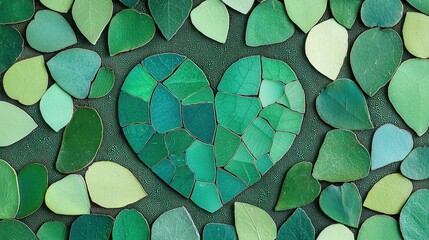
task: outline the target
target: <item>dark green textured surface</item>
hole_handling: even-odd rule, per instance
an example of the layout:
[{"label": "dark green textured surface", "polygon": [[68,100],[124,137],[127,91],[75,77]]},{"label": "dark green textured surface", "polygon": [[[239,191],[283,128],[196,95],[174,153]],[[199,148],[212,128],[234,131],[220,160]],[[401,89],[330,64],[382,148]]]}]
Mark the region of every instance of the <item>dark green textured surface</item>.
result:
[{"label": "dark green textured surface", "polygon": [[[91,106],[96,108],[102,117],[105,129],[103,143],[95,160],[112,160],[132,170],[150,196],[128,207],[141,211],[151,225],[162,212],[184,205],[189,211],[201,233],[204,226],[210,222],[233,224],[233,201],[246,202],[264,209],[271,215],[279,228],[293,211],[275,212],[274,209],[284,176],[289,168],[294,164],[301,161],[309,161],[314,163],[325,134],[331,128],[322,122],[317,115],[314,102],[319,92],[331,82],[316,71],[307,61],[304,51],[305,35],[300,31],[296,31],[294,35],[284,43],[263,47],[253,48],[245,46],[245,32],[248,16],[240,14],[228,8],[231,18],[230,33],[226,44],[221,45],[205,37],[194,28],[188,18],[183,27],[168,43],[158,31],[152,41],[145,46],[134,51],[113,57],[108,57],[107,32],[105,30],[96,46],[92,46],[77,29],[69,14],[65,16],[76,32],[79,43],[75,46],[94,50],[102,56],[103,65],[113,68],[117,77],[113,90],[104,98],[93,100],[74,100],[75,105]],[[294,69],[306,92],[307,112],[304,119],[302,131],[285,157],[258,182],[245,191],[214,214],[210,214],[196,206],[169,187],[143,164],[128,145],[121,131],[117,118],[117,101],[120,89],[127,74],[135,65],[148,56],[166,52],[173,52],[190,57],[205,73],[214,89],[226,69],[233,63],[243,57],[258,54],[284,61]],[[33,133],[14,145],[0,149],[0,158],[6,160],[18,171],[30,162],[43,162],[49,170],[49,184],[65,176],[55,170],[55,161],[60,145],[62,133],[55,133],[44,123],[40,113],[38,104],[28,107],[23,106],[7,97],[2,87],[0,87],[0,99],[16,104],[30,114],[40,126]],[[389,122],[412,132],[394,110],[387,98],[387,87],[380,90],[368,103],[374,125],[378,127]],[[36,213],[23,220],[33,231],[38,229],[44,221],[59,220],[69,226],[76,217],[55,215],[43,205]],[[356,182],[363,197],[379,179],[388,174],[399,171],[400,163],[395,163],[381,169],[372,171],[367,178]],[[334,222],[323,214],[316,201],[303,208],[313,221],[317,233]],[[350,32],[349,40],[353,41],[366,29],[359,18]],[[357,133],[360,141],[369,149],[374,129]],[[91,212],[115,216],[121,210],[108,210],[93,206]],[[339,77],[353,78],[347,57]],[[429,133],[418,138],[414,132],[415,146],[422,146],[429,142]],[[20,60],[39,54],[27,46]],[[376,213],[363,208],[361,223]],[[141,1],[135,9],[148,13],[146,1]],[[429,181],[413,182],[415,190],[429,185]],[[122,4],[114,1],[115,13],[124,8]],[[12,25],[23,32],[28,23]],[[394,29],[401,34],[402,20]],[[322,19],[326,20],[332,16],[328,10]],[[405,51],[403,59],[410,59],[410,54]],[[194,7],[200,4],[203,0],[194,0]],[[45,61],[54,55],[46,54]],[[412,9],[406,4],[406,10]],[[324,189],[328,184],[322,183]],[[50,79],[50,85],[55,81]],[[40,10],[40,4],[36,7]]]}]

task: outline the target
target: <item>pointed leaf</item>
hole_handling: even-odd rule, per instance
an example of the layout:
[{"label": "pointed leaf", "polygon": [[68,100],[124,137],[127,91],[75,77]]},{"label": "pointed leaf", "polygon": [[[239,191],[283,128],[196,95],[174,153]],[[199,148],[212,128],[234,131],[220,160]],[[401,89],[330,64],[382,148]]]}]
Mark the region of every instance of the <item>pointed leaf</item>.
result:
[{"label": "pointed leaf", "polygon": [[275,223],[268,213],[262,209],[256,207],[249,204],[239,202],[235,202],[234,207],[235,224],[237,232],[239,239],[254,240],[274,240],[276,237],[277,229]]},{"label": "pointed leaf", "polygon": [[324,13],[327,7],[327,0],[284,0],[287,12],[292,21],[305,33],[306,33],[320,20]]},{"label": "pointed leaf", "polygon": [[277,236],[277,240],[315,240],[315,230],[313,225],[310,219],[305,212],[305,211],[298,207],[294,212],[288,219],[280,228]]},{"label": "pointed leaf", "polygon": [[20,202],[20,199],[17,176],[15,170],[5,161],[0,159],[0,190],[1,188],[0,195],[0,219],[14,218],[17,214]]}]

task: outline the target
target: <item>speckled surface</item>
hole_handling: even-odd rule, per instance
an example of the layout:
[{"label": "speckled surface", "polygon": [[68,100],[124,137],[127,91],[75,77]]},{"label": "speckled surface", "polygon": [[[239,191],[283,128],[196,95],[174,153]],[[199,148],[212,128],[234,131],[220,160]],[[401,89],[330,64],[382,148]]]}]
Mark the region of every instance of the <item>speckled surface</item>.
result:
[{"label": "speckled surface", "polygon": [[[290,39],[283,43],[265,47],[252,48],[245,45],[245,30],[248,17],[229,9],[231,23],[227,43],[222,45],[208,39],[192,27],[189,18],[183,27],[173,39],[168,42],[164,40],[159,31],[151,42],[142,48],[113,57],[108,56],[107,39],[107,30],[104,31],[96,46],[92,46],[77,30],[69,13],[66,17],[73,27],[80,42],[75,46],[94,50],[102,56],[103,65],[114,68],[116,76],[116,82],[110,94],[102,99],[90,100],[74,100],[76,106],[92,106],[98,110],[104,122],[104,139],[96,160],[112,160],[132,170],[150,196],[128,207],[137,209],[147,218],[150,224],[162,213],[175,207],[186,206],[201,233],[206,223],[213,222],[233,224],[233,202],[237,201],[249,203],[262,208],[271,215],[279,227],[290,215],[293,211],[275,212],[274,209],[282,182],[287,170],[294,164],[304,160],[314,163],[325,134],[330,128],[320,120],[315,109],[315,100],[318,94],[330,81],[317,72],[307,61],[304,51],[305,35],[298,30]],[[234,62],[242,57],[259,54],[284,61],[294,69],[303,86],[306,93],[307,109],[301,133],[290,150],[283,159],[258,182],[214,214],[209,214],[181,196],[165,184],[140,161],[127,144],[117,120],[117,100],[120,88],[128,72],[141,60],[151,55],[166,52],[173,52],[187,56],[203,69],[213,87],[216,87],[225,70]],[[30,114],[40,126],[23,140],[11,146],[0,149],[0,158],[6,160],[18,171],[27,164],[34,162],[45,163],[49,171],[49,184],[65,176],[55,170],[55,163],[63,132],[56,133],[50,129],[41,116],[38,104],[29,107],[25,107],[7,97],[2,87],[0,87],[0,99],[16,104]],[[372,98],[368,100],[371,116],[375,126],[378,127],[386,123],[391,123],[411,131],[394,110],[387,98],[387,88],[385,87]],[[59,220],[70,226],[75,217],[55,215],[43,205],[36,213],[23,220],[35,232],[45,221]],[[395,163],[381,169],[371,172],[367,178],[356,182],[363,199],[372,186],[385,175],[399,171],[399,163]],[[304,208],[313,222],[317,233],[333,222],[321,212],[317,200]],[[350,43],[354,42],[358,35],[366,30],[359,18],[349,33]],[[360,141],[369,149],[374,130],[357,132]],[[107,214],[115,217],[120,210],[108,210],[92,205],[92,213]],[[413,133],[415,146],[422,146],[428,143],[429,133],[419,137]],[[352,77],[348,56],[339,77]],[[26,44],[22,59],[40,54]],[[412,182],[415,190],[429,186],[429,181]],[[363,208],[361,223],[376,213]],[[138,11],[148,12],[147,4],[145,0],[136,6]],[[24,33],[28,22],[14,25]],[[115,0],[115,13],[124,7]],[[403,23],[403,19],[394,29],[399,32]],[[54,54],[46,54],[44,60],[50,59]],[[322,19],[330,18],[329,9]],[[411,58],[405,50],[404,59]],[[194,7],[202,1],[194,0]],[[414,10],[406,4],[406,10]],[[37,9],[42,8],[37,3]],[[329,184],[323,183],[323,188]],[[54,80],[49,79],[51,85]]]}]

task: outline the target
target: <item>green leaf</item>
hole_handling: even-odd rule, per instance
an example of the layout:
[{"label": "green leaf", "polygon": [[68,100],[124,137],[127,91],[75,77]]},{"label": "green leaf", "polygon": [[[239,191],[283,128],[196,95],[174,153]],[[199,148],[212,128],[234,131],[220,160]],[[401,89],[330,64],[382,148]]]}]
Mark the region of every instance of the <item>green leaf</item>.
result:
[{"label": "green leaf", "polygon": [[149,240],[150,234],[150,230],[147,221],[141,213],[134,209],[128,210],[129,209],[124,209],[117,215],[114,223],[112,236],[114,240],[127,240],[127,239],[131,240],[135,239],[144,240]]},{"label": "green leaf", "polygon": [[422,12],[428,15],[429,15],[429,3],[425,0],[407,0],[407,2],[413,6],[413,7]]},{"label": "green leaf", "polygon": [[314,167],[313,176],[320,181],[337,182],[348,182],[362,179],[368,175],[370,168],[370,156],[366,148],[358,141],[357,137],[353,132],[346,130],[331,130],[326,135]]},{"label": "green leaf", "polygon": [[247,25],[246,34],[246,45],[253,47],[278,43],[284,42],[293,35],[295,28],[292,22],[287,15],[283,3],[277,0],[267,0],[257,5],[250,15]]},{"label": "green leaf", "polygon": [[322,120],[333,127],[354,130],[359,130],[372,129],[373,125],[371,121],[366,100],[363,94],[357,85],[351,79],[339,79],[329,84],[319,95],[316,100],[316,108],[318,114]]},{"label": "green leaf", "polygon": [[330,0],[329,2],[331,11],[336,21],[346,28],[351,29],[356,19],[360,9],[363,0]]},{"label": "green leaf", "polygon": [[69,235],[67,227],[62,222],[56,221],[49,221],[51,222],[46,222],[41,226],[37,232],[37,238],[40,240],[67,240]]},{"label": "green leaf", "polygon": [[429,31],[427,27],[429,24],[429,16],[420,13],[414,12],[407,12],[406,16],[402,31],[403,33],[404,41],[406,49],[413,55],[420,58],[429,58],[429,41],[427,41],[429,35]]},{"label": "green leaf", "polygon": [[35,235],[28,226],[27,226],[23,223],[17,220],[12,219],[8,219],[6,220],[0,221],[0,240],[37,240],[36,236]]},{"label": "green leaf", "polygon": [[403,6],[400,0],[365,0],[361,8],[361,17],[362,21],[366,26],[370,28],[375,27],[383,27],[381,28],[391,27],[395,26],[400,20],[403,14]]},{"label": "green leaf", "polygon": [[0,136],[2,136],[0,139],[0,147],[9,146],[25,137],[33,131],[38,126],[31,117],[25,112],[19,108],[7,102],[0,101]]},{"label": "green leaf", "polygon": [[130,8],[133,8],[138,4],[139,0],[119,0],[121,3]]},{"label": "green leaf", "polygon": [[309,61],[314,68],[322,74],[332,80],[335,80],[339,74],[348,51],[348,34],[347,30],[333,19],[329,19],[315,26],[308,34],[305,44],[305,52]]},{"label": "green leaf", "polygon": [[203,234],[203,239],[206,240],[237,240],[237,235],[234,226],[230,225],[214,223],[209,223],[204,227]]},{"label": "green leaf", "polygon": [[90,91],[88,98],[100,98],[106,96],[112,89],[114,85],[115,81],[115,75],[113,69],[112,69],[108,67],[101,67],[98,71],[96,76],[93,82],[92,83]]},{"label": "green leaf", "polygon": [[429,61],[422,59],[411,59],[402,63],[396,72],[392,79],[388,89],[388,93],[389,99],[395,109],[403,119],[407,125],[415,131],[418,136],[422,136],[427,130],[429,126],[429,108],[426,107],[429,105],[429,99],[426,94],[429,90]]},{"label": "green leaf", "polygon": [[114,220],[110,216],[100,215],[84,215],[77,218],[73,223],[70,230],[70,234],[69,239],[78,240],[109,240],[112,231],[113,225]]},{"label": "green leaf", "polygon": [[277,229],[275,223],[268,213],[261,209],[257,207],[253,206],[249,204],[239,202],[235,202],[234,207],[234,214],[236,230],[238,235],[238,239],[255,240],[274,240],[276,237]]},{"label": "green leaf", "polygon": [[369,191],[365,200],[363,206],[372,210],[386,214],[393,215],[398,214],[403,206],[410,195],[412,191],[413,187],[412,182],[397,172],[396,174],[391,174],[384,177],[374,185],[370,191]]},{"label": "green leaf", "polygon": [[116,14],[112,19],[109,27],[108,34],[108,42],[110,57],[120,53],[136,49],[145,45],[151,41],[155,34],[155,24],[152,18],[148,15],[144,13],[140,13],[133,9],[125,9]]},{"label": "green leaf", "polygon": [[324,13],[327,7],[327,0],[284,0],[287,12],[292,21],[305,33],[306,33],[320,20]]},{"label": "green leaf", "polygon": [[1,73],[11,66],[12,66],[14,62],[18,59],[22,52],[23,51],[24,43],[23,39],[19,31],[14,28],[10,26],[4,25],[0,25],[0,44],[3,48],[0,48],[0,73]]},{"label": "green leaf", "polygon": [[428,178],[429,178],[429,163],[427,160],[429,156],[429,147],[418,147],[413,150],[405,159],[402,163],[401,166],[401,173],[406,177],[412,180],[424,180]]},{"label": "green leaf", "polygon": [[34,0],[16,0],[12,1],[8,0],[0,0],[1,11],[0,18],[0,24],[13,24],[23,22],[29,20],[33,16],[35,9]]},{"label": "green leaf", "polygon": [[362,224],[358,235],[357,240],[382,240],[386,239],[393,240],[401,240],[403,239],[401,235],[398,222],[394,218],[387,216],[381,215],[377,215],[368,219]]},{"label": "green leaf", "polygon": [[156,219],[152,226],[152,230],[151,239],[166,240],[174,239],[177,240],[199,240],[200,238],[198,231],[194,224],[192,219],[185,207],[181,207],[168,211],[164,213]]},{"label": "green leaf", "polygon": [[389,82],[402,60],[403,48],[402,39],[396,31],[389,29],[384,30],[376,29],[371,29],[362,33],[357,39],[352,47],[350,60],[354,76],[361,87],[370,97],[374,96],[378,91],[381,88]]},{"label": "green leaf", "polygon": [[331,225],[330,225],[324,229],[320,233],[317,238],[317,240],[353,240],[355,239],[352,231],[345,226],[341,224],[333,224]]},{"label": "green leaf", "polygon": [[405,205],[402,209],[400,215],[400,220],[399,218],[401,232],[404,239],[411,240],[420,240],[429,237],[429,218],[427,217],[429,214],[428,201],[429,203],[429,190],[425,189],[422,189],[415,192],[408,200]]},{"label": "green leaf", "polygon": [[359,191],[357,187],[354,183],[345,183],[339,187],[332,185],[328,187],[322,192],[320,196],[319,203],[320,207],[325,214],[329,217],[338,222],[356,228],[358,227],[362,209],[362,199],[360,195]]},{"label": "green leaf", "polygon": [[28,165],[21,169],[18,175],[18,180],[20,196],[20,201],[19,210],[17,214],[17,218],[24,218],[32,214],[38,210],[41,206],[44,200],[45,195],[48,185],[48,171],[44,165],[38,163],[34,163]]},{"label": "green leaf", "polygon": [[254,0],[222,0],[226,5],[239,12],[243,14],[247,14],[250,10],[252,7],[254,3]]},{"label": "green leaf", "polygon": [[225,43],[227,39],[229,28],[229,14],[227,9],[221,0],[206,0],[200,4],[200,5],[193,9],[190,15],[192,23],[197,30],[207,37],[220,43]]},{"label": "green leaf", "polygon": [[3,81],[3,86],[6,93],[11,99],[17,100],[21,103],[25,105],[32,105],[38,102],[46,91],[48,84],[48,73],[46,69],[45,64],[44,57],[41,55],[34,57],[30,58],[20,61],[16,63],[7,70],[4,76]]},{"label": "green leaf", "polygon": [[41,3],[46,7],[52,10],[63,13],[67,13],[69,11],[73,4],[74,0],[60,0],[62,1],[54,0],[40,0]]},{"label": "green leaf", "polygon": [[112,0],[75,0],[73,5],[72,12],[72,16],[78,28],[81,32],[89,41],[91,44],[95,45],[99,38],[102,32],[107,25],[111,18],[113,13],[113,5]]},{"label": "green leaf", "polygon": [[98,205],[105,208],[122,208],[130,204],[134,203],[147,196],[147,195],[140,183],[130,171],[124,167],[116,163],[108,161],[98,161],[91,165],[85,173],[85,179],[91,200]]},{"label": "green leaf", "polygon": [[45,93],[42,98],[40,102],[40,111],[45,122],[56,132],[57,132],[68,124],[72,118],[73,112],[74,107],[72,98],[63,90],[56,84],[53,84]]},{"label": "green leaf", "polygon": [[0,158],[0,189],[3,189],[0,192],[0,219],[14,218],[18,212],[20,201],[20,197],[18,185],[18,181],[16,173],[14,169],[5,161]]},{"label": "green leaf", "polygon": [[62,143],[59,152],[56,163],[56,169],[63,173],[73,173],[81,170],[93,161],[101,145],[103,134],[103,125],[99,114],[95,109],[88,107],[78,107],[73,116],[70,122],[67,126],[64,131]]},{"label": "green leaf", "polygon": [[176,34],[183,24],[188,17],[191,10],[193,1],[191,0],[149,0],[148,5],[151,13],[159,29],[163,35],[168,41]]},{"label": "green leaf", "polygon": [[280,228],[277,236],[277,240],[315,240],[315,230],[310,218],[307,215],[304,210],[298,207],[288,219]]},{"label": "green leaf", "polygon": [[319,194],[321,189],[321,185],[316,179],[311,176],[312,167],[312,163],[306,162],[300,162],[291,167],[287,173],[283,183],[278,201],[275,210],[279,211],[291,209],[307,205],[315,199]]}]

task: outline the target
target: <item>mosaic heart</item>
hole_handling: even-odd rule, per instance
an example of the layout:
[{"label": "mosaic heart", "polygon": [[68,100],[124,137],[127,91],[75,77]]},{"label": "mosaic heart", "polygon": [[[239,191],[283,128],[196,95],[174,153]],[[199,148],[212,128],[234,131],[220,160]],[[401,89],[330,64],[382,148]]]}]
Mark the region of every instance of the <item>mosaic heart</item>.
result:
[{"label": "mosaic heart", "polygon": [[148,57],[132,69],[122,86],[118,104],[119,112],[119,121],[128,142],[141,161],[171,187],[185,197],[191,199],[195,204],[209,212],[215,212],[245,189],[257,182],[270,168],[286,154],[300,131],[305,110],[305,96],[301,85],[292,69],[284,62],[259,56],[252,56],[241,59],[229,67],[219,83],[216,96],[202,70],[188,58],[175,54],[161,54]]}]

